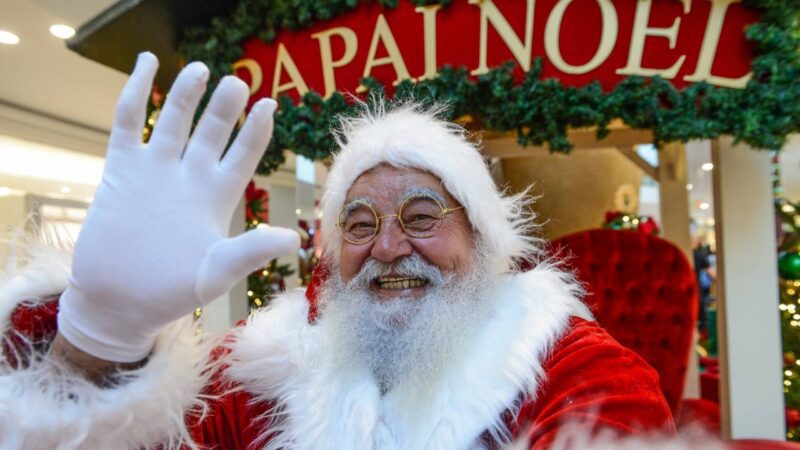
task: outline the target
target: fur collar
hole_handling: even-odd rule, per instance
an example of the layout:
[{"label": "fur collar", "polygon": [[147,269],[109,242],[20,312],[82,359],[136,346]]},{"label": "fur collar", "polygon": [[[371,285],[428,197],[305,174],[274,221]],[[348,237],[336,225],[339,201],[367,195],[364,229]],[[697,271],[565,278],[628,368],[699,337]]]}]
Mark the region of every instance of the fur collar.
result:
[{"label": "fur collar", "polygon": [[71,244],[60,238],[53,232],[26,233],[18,230],[13,239],[0,240],[0,336],[9,329],[11,316],[15,309],[22,304],[36,305],[47,300],[49,296],[60,293],[67,287],[71,255]]},{"label": "fur collar", "polygon": [[591,314],[579,299],[580,288],[569,275],[550,265],[542,264],[529,272],[507,276],[496,293],[499,300],[494,314],[479,332],[465,356],[452,362],[447,374],[426,404],[407,404],[400,388],[382,397],[369,374],[344,374],[333,370],[320,327],[307,323],[308,305],[301,291],[285,294],[274,301],[272,307],[251,317],[246,326],[237,330],[230,346],[228,377],[249,392],[256,401],[275,401],[276,424],[262,435],[273,435],[266,447],[272,449],[356,448],[361,449],[445,449],[480,448],[480,437],[486,430],[500,440],[510,440],[501,416],[505,410],[516,408],[520,392],[534,398],[544,377],[542,366],[554,345],[566,330],[571,316],[591,319]]}]

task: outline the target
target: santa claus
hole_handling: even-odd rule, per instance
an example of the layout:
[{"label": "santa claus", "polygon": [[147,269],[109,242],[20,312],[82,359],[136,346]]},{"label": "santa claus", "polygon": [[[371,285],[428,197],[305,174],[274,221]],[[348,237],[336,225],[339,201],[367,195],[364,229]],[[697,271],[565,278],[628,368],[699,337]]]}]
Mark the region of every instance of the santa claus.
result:
[{"label": "santa claus", "polygon": [[[142,54],[118,104],[103,177],[77,243],[68,277],[52,248],[30,243],[8,260],[0,300],[5,329],[15,308],[41,309],[59,296],[58,332],[52,343],[10,338],[0,370],[0,448],[125,448],[197,446],[232,449],[485,449],[517,445],[543,449],[568,442],[576,425],[586,437],[608,430],[615,435],[675,431],[669,409],[659,389],[657,374],[637,355],[619,345],[594,323],[573,278],[541,255],[524,195],[508,196],[498,191],[476,146],[465,138],[463,130],[436,118],[435,112],[412,105],[367,109],[357,118],[343,119],[337,135],[340,149],[328,175],[321,207],[327,272],[311,305],[302,291],[288,291],[219,341],[197,334],[187,315],[222,294],[245,275],[276,256],[293,252],[298,240],[293,232],[268,226],[228,239],[228,223],[271,133],[274,101],[258,101],[228,152],[222,152],[249,94],[247,86],[233,76],[223,79],[192,134],[192,117],[206,85],[209,70],[199,62],[188,65],[176,79],[148,145],[141,144],[146,101],[157,65],[154,55]],[[532,260],[533,269],[521,273],[518,263]]]}]

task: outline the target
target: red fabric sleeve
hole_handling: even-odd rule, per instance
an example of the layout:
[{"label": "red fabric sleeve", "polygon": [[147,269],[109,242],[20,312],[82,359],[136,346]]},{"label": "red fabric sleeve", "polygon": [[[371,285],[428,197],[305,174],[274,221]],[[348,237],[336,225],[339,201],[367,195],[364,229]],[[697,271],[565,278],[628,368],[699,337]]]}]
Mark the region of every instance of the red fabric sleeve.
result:
[{"label": "red fabric sleeve", "polygon": [[675,426],[667,403],[659,387],[658,374],[640,357],[632,351],[624,348],[595,323],[574,318],[569,331],[559,342],[544,366],[546,377],[537,398],[525,401],[515,422],[511,425],[514,435],[526,431],[533,450],[547,449],[559,433],[568,424],[577,425],[591,433],[609,429],[621,435],[653,431],[669,434],[675,433]]},{"label": "red fabric sleeve", "polygon": [[9,329],[5,331],[2,341],[2,356],[11,366],[16,368],[27,363],[27,359],[32,351],[37,353],[46,351],[55,337],[57,328],[56,319],[58,308],[58,295],[34,304],[23,303],[16,307],[10,316]]},{"label": "red fabric sleeve", "polygon": [[[260,431],[269,425],[267,419],[259,416],[269,410],[269,405],[252,403],[250,395],[243,391],[231,391],[231,386],[221,380],[221,376],[216,376],[204,392],[208,408],[203,415],[201,410],[187,413],[186,422],[193,440],[202,448],[222,450],[241,450],[254,448]],[[25,364],[30,352],[45,352],[55,336],[57,329],[58,296],[35,305],[22,304],[13,311],[10,320],[10,326],[2,343],[2,350],[6,359],[14,367]],[[217,349],[211,357],[218,358],[222,356],[222,350]]]},{"label": "red fabric sleeve", "polygon": [[262,415],[270,410],[270,405],[254,403],[250,395],[246,392],[241,390],[231,392],[229,384],[217,380],[210,385],[206,393],[213,397],[207,401],[208,408],[205,415],[198,417],[197,413],[190,413],[187,419],[187,423],[190,428],[192,439],[202,448],[212,448],[216,450],[240,450],[262,448],[268,440],[258,442],[259,434],[269,427],[269,420]]}]

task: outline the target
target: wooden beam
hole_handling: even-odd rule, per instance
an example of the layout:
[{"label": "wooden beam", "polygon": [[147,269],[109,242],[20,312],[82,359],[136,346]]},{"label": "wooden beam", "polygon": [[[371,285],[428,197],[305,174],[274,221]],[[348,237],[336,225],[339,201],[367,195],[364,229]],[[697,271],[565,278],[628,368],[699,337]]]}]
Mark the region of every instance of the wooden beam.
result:
[{"label": "wooden beam", "polygon": [[633,146],[628,146],[624,147],[617,147],[617,150],[625,156],[629,160],[635,164],[647,175],[651,178],[657,181],[659,180],[659,172],[657,167],[652,165],[639,155],[636,151]]},{"label": "wooden beam", "polygon": [[[637,130],[628,128],[618,121],[609,125],[610,134],[600,141],[596,136],[596,128],[583,128],[570,130],[568,137],[573,146],[573,150],[586,150],[602,148],[628,147],[653,142],[652,130]],[[485,132],[477,134],[479,139],[485,141],[491,140],[493,144],[484,149],[484,154],[488,157],[507,158],[524,157],[536,152],[550,152],[549,146],[537,146],[521,147],[518,143],[516,137],[513,133],[501,133]]]}]

